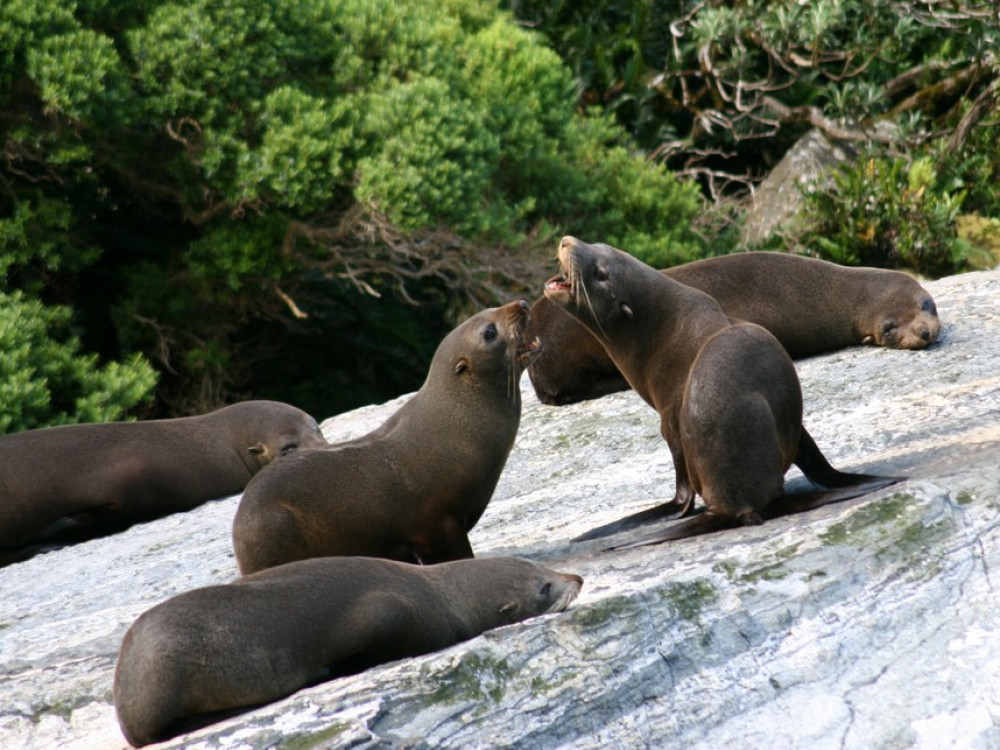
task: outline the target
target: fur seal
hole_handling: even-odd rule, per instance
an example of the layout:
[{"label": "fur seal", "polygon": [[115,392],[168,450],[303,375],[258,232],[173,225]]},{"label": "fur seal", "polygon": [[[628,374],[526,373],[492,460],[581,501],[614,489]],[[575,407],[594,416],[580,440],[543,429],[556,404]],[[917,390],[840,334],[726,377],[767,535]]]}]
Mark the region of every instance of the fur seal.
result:
[{"label": "fur seal", "polygon": [[297,407],[274,401],[246,401],[198,416],[150,421],[84,424],[46,428],[0,436],[0,452],[4,456],[0,477],[0,564],[18,561],[51,548],[117,532],[133,524],[190,509],[206,501],[238,493],[264,465],[299,448],[312,448],[327,444],[315,420]]},{"label": "fur seal", "polygon": [[[690,515],[696,493],[704,498],[708,512],[684,524],[685,536],[737,524],[756,524],[795,495],[784,495],[783,475],[794,462],[811,481],[839,491],[810,497],[811,506],[855,496],[892,483],[896,479],[841,473],[830,466],[802,425],[802,395],[792,358],[772,334],[757,324],[729,318],[712,296],[673,280],[631,256],[605,244],[589,245],[573,237],[564,237],[558,252],[562,274],[547,281],[544,295],[582,322],[599,340],[633,389],[661,415],[661,433],[670,448],[676,471],[676,495],[672,501],[584,535],[590,539],[656,518]],[[652,535],[644,543],[663,541],[662,535]]]},{"label": "fur seal", "polygon": [[125,634],[114,674],[113,695],[119,723],[128,742],[137,747],[182,733],[261,704],[271,702],[324,679],[356,673],[377,664],[436,651],[496,627],[563,610],[575,599],[584,581],[577,575],[555,572],[530,561],[511,557],[483,558],[423,566],[365,557],[307,559],[265,570],[230,583],[184,592],[143,613]]},{"label": "fur seal", "polygon": [[[914,279],[905,273],[883,269],[846,267],[818,259],[775,252],[743,252],[696,261],[661,271],[672,279],[702,291],[715,298],[727,316],[759,324],[772,333],[795,360],[862,343],[901,349],[921,349],[936,341],[941,327],[933,297]],[[600,344],[580,323],[542,296],[531,308],[531,327],[547,349],[529,368],[529,376],[540,402],[552,405],[565,405],[629,388]]]},{"label": "fur seal", "polygon": [[421,563],[440,562],[474,556],[467,535],[482,515],[499,479],[519,427],[521,408],[519,377],[538,349],[537,343],[523,340],[528,327],[528,304],[522,300],[475,314],[448,334],[439,345],[421,389],[380,427],[361,438],[292,456],[255,477],[246,488],[233,523],[234,553],[243,574],[299,559],[331,555],[365,555]]}]

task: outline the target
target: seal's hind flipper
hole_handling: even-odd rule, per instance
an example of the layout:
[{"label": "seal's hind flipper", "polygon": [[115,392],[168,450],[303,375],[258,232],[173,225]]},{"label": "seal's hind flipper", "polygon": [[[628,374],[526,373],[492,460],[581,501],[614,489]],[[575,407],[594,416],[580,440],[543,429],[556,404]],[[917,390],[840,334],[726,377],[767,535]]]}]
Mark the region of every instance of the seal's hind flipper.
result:
[{"label": "seal's hind flipper", "polygon": [[571,542],[578,542],[587,541],[612,535],[624,531],[655,521],[679,519],[701,511],[692,509],[692,502],[680,503],[675,499],[656,506],[624,517],[614,522],[594,528],[583,534],[573,538]]},{"label": "seal's hind flipper", "polygon": [[[881,487],[903,479],[873,475],[848,473],[837,470],[829,463],[805,428],[801,430],[800,440],[794,462],[808,479],[812,482],[828,489],[834,489],[866,486],[880,481],[889,480]],[[873,486],[865,492],[879,488]]]},{"label": "seal's hind flipper", "polygon": [[905,480],[905,477],[886,477],[844,474],[862,481],[855,484],[831,490],[823,490],[788,493],[779,496],[762,511],[761,515],[766,519],[770,519],[803,512],[826,505],[855,498]]},{"label": "seal's hind flipper", "polygon": [[[807,511],[825,505],[844,501],[864,495],[904,480],[904,477],[869,477],[870,481],[839,489],[814,491],[783,494],[770,503],[760,514],[766,520]],[[738,527],[742,524],[738,519],[707,511],[697,517],[685,519],[659,531],[622,544],[607,547],[604,551],[614,551],[654,545],[669,541],[673,541]],[[863,475],[848,475],[858,477]]]}]

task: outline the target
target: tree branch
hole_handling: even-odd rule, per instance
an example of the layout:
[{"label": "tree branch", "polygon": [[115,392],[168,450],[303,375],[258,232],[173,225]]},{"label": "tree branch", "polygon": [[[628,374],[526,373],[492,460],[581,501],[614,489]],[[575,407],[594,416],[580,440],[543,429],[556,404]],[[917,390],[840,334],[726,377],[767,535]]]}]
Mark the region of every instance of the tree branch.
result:
[{"label": "tree branch", "polygon": [[948,141],[946,148],[947,153],[951,154],[957,151],[962,147],[972,131],[989,112],[1000,107],[1000,78],[995,78],[992,82],[976,99],[957,125]]},{"label": "tree branch", "polygon": [[769,96],[765,96],[762,103],[776,115],[780,122],[789,124],[794,123],[807,123],[820,130],[832,138],[840,140],[865,142],[872,141],[889,144],[895,143],[897,139],[889,135],[868,129],[852,129],[827,118],[818,107],[804,106],[790,107]]}]

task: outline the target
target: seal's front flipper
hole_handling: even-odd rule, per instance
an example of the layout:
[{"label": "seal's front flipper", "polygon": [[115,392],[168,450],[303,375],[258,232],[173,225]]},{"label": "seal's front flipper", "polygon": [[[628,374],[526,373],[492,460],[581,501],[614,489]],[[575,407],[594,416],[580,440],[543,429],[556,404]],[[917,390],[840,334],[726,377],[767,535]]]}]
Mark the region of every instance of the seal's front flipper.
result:
[{"label": "seal's front flipper", "polygon": [[640,537],[632,541],[606,548],[604,551],[614,551],[654,545],[662,543],[706,534],[721,530],[737,527],[742,524],[738,519],[728,516],[707,511],[695,517],[685,519],[657,532]]},{"label": "seal's front flipper", "polygon": [[630,515],[608,524],[593,529],[572,539],[573,542],[587,541],[611,535],[643,525],[654,521],[679,519],[699,511],[692,511],[693,498],[683,503],[675,499],[654,507]]}]

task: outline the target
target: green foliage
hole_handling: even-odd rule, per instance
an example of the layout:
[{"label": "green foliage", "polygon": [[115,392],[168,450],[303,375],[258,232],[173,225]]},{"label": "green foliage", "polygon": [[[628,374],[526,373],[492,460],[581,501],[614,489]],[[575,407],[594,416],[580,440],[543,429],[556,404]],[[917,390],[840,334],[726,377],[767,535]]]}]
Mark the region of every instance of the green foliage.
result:
[{"label": "green foliage", "polygon": [[270,93],[264,100],[260,121],[260,144],[255,150],[245,152],[236,177],[236,185],[243,195],[233,196],[232,200],[262,197],[272,200],[276,206],[308,213],[322,208],[330,197],[330,184],[349,180],[350,152],[357,137],[354,127],[354,103],[349,97],[329,103],[284,85]]},{"label": "green foliage", "polygon": [[36,204],[26,201],[15,205],[12,216],[0,219],[0,288],[8,286],[3,281],[11,274],[18,274],[20,288],[36,292],[41,291],[43,284],[42,280],[47,273],[65,268],[69,270],[78,270],[98,259],[99,249],[74,245],[70,240],[73,218],[71,208],[66,203],[41,197]]},{"label": "green foliage", "polygon": [[127,72],[110,38],[90,30],[82,29],[65,34],[46,37],[35,47],[28,50],[27,74],[39,85],[41,100],[50,113],[56,113],[71,120],[84,122],[93,127],[115,125],[127,114],[131,98]]},{"label": "green foliage", "polygon": [[835,173],[832,187],[807,192],[807,220],[809,228],[799,240],[805,247],[841,264],[906,267],[933,276],[966,268],[971,247],[956,236],[955,223],[966,195],[965,189],[951,190],[939,183],[936,168],[930,158],[911,160],[881,156],[868,156],[857,164],[847,165]]},{"label": "green foliage", "polygon": [[[704,250],[693,234],[689,222],[702,206],[697,187],[694,183],[680,184],[661,164],[649,163],[638,166],[636,157],[627,150],[617,128],[612,126],[609,120],[596,118],[577,123],[582,132],[579,151],[574,162],[579,168],[588,188],[581,196],[586,215],[578,218],[580,229],[595,241],[602,241],[625,250],[655,267],[664,267],[689,261],[701,256]],[[687,221],[673,222],[672,217],[685,217]]]},{"label": "green foliage", "polygon": [[[214,295],[216,304],[224,304],[227,293],[238,291],[246,279],[261,278],[279,279],[287,269],[288,264],[274,248],[281,248],[289,221],[279,214],[264,216],[251,216],[242,221],[221,223],[192,242],[185,254],[185,263],[195,278],[206,281],[203,291],[206,295]],[[213,289],[213,284],[219,280],[225,283],[221,288]]]},{"label": "green foliage", "polygon": [[[994,106],[995,114],[984,122],[982,127],[976,129],[961,147],[955,150],[945,149],[940,141],[933,142],[926,152],[933,158],[938,168],[937,180],[943,189],[951,191],[963,190],[967,193],[963,206],[963,213],[973,212],[1000,219],[1000,119],[1000,107]],[[966,107],[959,114],[966,114]]]},{"label": "green foliage", "polygon": [[[956,238],[954,217],[958,208],[998,217],[996,100],[1000,75],[1000,30],[991,4],[965,0],[944,5],[926,0],[819,0],[809,3],[759,0],[687,3],[676,0],[583,0],[573,3],[518,0],[505,3],[520,21],[543,32],[577,76],[580,105],[598,105],[617,119],[646,151],[665,159],[668,165],[700,179],[705,192],[718,202],[739,198],[762,179],[807,128],[818,127],[834,137],[864,143],[871,126],[888,120],[886,132],[899,133],[892,157],[878,154],[871,185],[865,185],[865,165],[855,167],[854,177],[841,176],[826,205],[813,203],[821,218],[811,242],[844,261],[913,265],[933,274],[968,268],[969,248]],[[921,191],[906,184],[912,166],[935,176]],[[865,200],[878,202],[871,216],[865,215]]]},{"label": "green foliage", "polygon": [[141,356],[135,355],[123,362],[112,362],[100,367],[96,355],[79,354],[79,341],[68,332],[71,311],[64,307],[47,307],[18,293],[10,294],[0,293],[0,348],[5,354],[0,360],[0,434],[53,425],[121,419],[129,409],[149,399],[156,381],[156,373]]},{"label": "green foliage", "polygon": [[[655,263],[691,258],[700,248],[689,226],[699,207],[695,191],[643,156],[620,127],[605,117],[578,113],[572,73],[538,34],[518,26],[488,0],[300,0],[75,0],[9,0],[0,11],[0,108],[4,160],[0,165],[0,286],[72,309],[84,346],[111,361],[139,348],[159,369],[159,415],[204,410],[234,398],[280,392],[324,395],[299,404],[322,415],[332,409],[326,386],[287,388],[279,368],[261,364],[299,357],[285,342],[297,341],[329,371],[349,374],[367,401],[373,379],[348,360],[382,350],[387,371],[416,373],[408,387],[416,387],[440,333],[450,327],[457,283],[479,284],[472,297],[501,288],[491,274],[547,242],[534,268],[547,262],[560,232],[613,242]],[[427,303],[420,313],[389,298],[399,291]],[[505,283],[536,288],[537,278],[524,274]],[[324,346],[332,331],[343,338],[341,348]],[[433,336],[412,335],[414,318]],[[358,287],[382,296],[356,300]]]},{"label": "green foliage", "polygon": [[482,211],[489,191],[491,171],[497,159],[498,141],[484,126],[480,114],[471,103],[452,97],[448,85],[438,79],[427,78],[392,86],[384,95],[371,98],[367,121],[373,140],[380,144],[375,153],[360,160],[356,197],[365,205],[382,212],[402,228],[410,229],[442,223],[453,227],[460,232],[475,235],[491,230],[490,215]]}]

